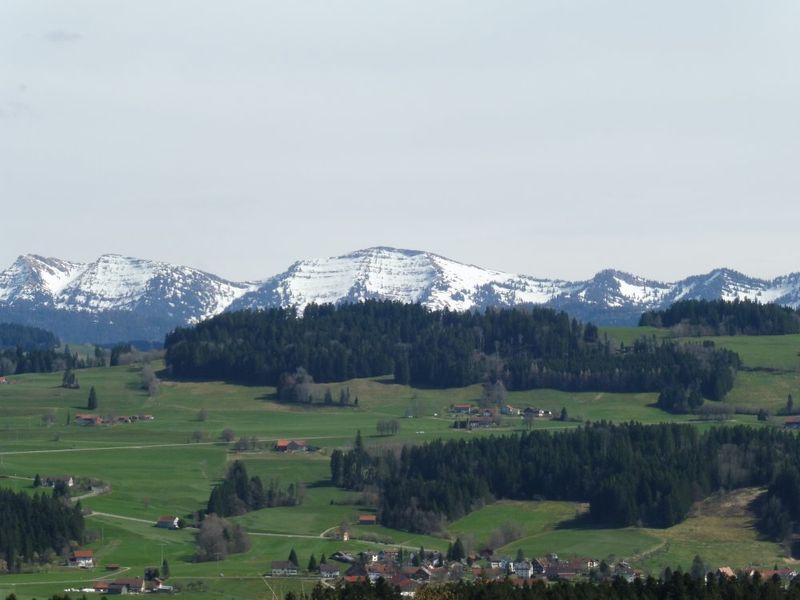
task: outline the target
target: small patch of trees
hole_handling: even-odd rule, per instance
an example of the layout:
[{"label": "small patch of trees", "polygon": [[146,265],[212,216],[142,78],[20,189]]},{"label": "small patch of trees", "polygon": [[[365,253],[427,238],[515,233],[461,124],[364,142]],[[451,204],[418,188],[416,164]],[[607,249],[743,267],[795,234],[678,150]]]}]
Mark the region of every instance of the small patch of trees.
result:
[{"label": "small patch of trees", "polygon": [[378,435],[382,436],[386,436],[395,435],[399,432],[400,428],[399,422],[395,418],[390,420],[382,420],[378,421],[376,427]]},{"label": "small patch of trees", "polygon": [[238,524],[230,522],[214,514],[209,514],[202,521],[196,537],[196,548],[194,560],[200,562],[226,559],[229,554],[243,553],[250,549],[251,543],[246,533]]},{"label": "small patch of trees", "polygon": [[284,490],[276,479],[271,479],[265,487],[259,476],[249,477],[244,462],[236,460],[231,466],[223,481],[213,488],[207,504],[206,513],[215,514],[226,517],[240,515],[253,510],[278,506],[293,506],[301,503],[302,499],[298,486],[292,483]]},{"label": "small patch of trees", "polygon": [[62,377],[62,387],[68,389],[79,389],[80,386],[77,377],[72,369],[66,369]]}]

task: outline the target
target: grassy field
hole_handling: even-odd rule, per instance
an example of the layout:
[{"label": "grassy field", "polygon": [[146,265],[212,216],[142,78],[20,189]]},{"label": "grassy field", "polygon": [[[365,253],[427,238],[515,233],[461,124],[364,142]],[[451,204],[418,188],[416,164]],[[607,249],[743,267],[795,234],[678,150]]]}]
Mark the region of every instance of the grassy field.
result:
[{"label": "grassy field", "polygon": [[[335,399],[343,385],[360,401],[358,407],[297,407],[276,403],[274,389],[209,382],[163,381],[160,394],[151,400],[141,388],[140,366],[78,370],[80,390],[61,389],[61,373],[11,376],[12,384],[0,386],[0,486],[29,491],[32,477],[65,474],[102,480],[112,486],[109,493],[81,500],[84,506],[98,513],[86,521],[99,538],[91,544],[102,564],[119,563],[133,576],[160,562],[162,550],[176,582],[203,581],[209,590],[183,596],[239,598],[272,597],[268,584],[282,591],[308,589],[314,581],[262,579],[271,560],[283,560],[294,547],[304,567],[312,554],[380,547],[376,540],[394,546],[444,549],[458,535],[477,545],[486,544],[504,523],[517,533],[498,550],[513,555],[521,547],[528,556],[556,552],[563,556],[634,557],[637,564],[655,572],[667,565],[688,565],[697,550],[709,562],[773,564],[781,559],[782,549],[758,540],[744,511],[724,517],[707,507],[681,525],[668,530],[580,528],[573,520],[586,506],[564,502],[501,502],[485,507],[450,525],[444,537],[414,535],[381,527],[350,526],[354,539],[346,543],[320,536],[343,523],[353,523],[366,508],[358,504],[358,496],[329,485],[329,455],[333,449],[350,445],[358,429],[369,447],[390,447],[436,439],[508,433],[522,429],[522,419],[507,417],[499,430],[471,432],[453,429],[447,406],[480,399],[480,386],[446,390],[415,389],[380,378],[317,386],[314,394],[320,398],[329,387]],[[188,515],[204,507],[211,488],[235,459],[244,460],[249,473],[301,487],[304,502],[298,507],[265,509],[235,518],[252,536],[252,550],[216,563],[192,563],[193,537],[192,531],[163,531],[151,525],[162,514]],[[790,392],[800,404],[800,335],[763,338],[713,338],[717,344],[739,351],[746,367],[726,401],[738,406],[782,408]],[[654,407],[656,394],[567,393],[547,389],[508,393],[508,401],[516,407],[534,406],[558,412],[565,406],[572,421],[537,420],[532,428],[553,430],[576,426],[587,420],[697,423],[693,417],[670,415]],[[56,567],[41,572],[0,576],[0,595],[14,591],[19,598],[40,597],[110,574],[98,568],[96,573]],[[76,413],[84,412],[91,385],[97,389],[100,415],[153,414],[154,421],[101,427],[79,427],[68,424]],[[223,430],[265,441],[263,450],[236,454],[219,438]],[[278,438],[300,438],[319,448],[315,453],[278,454],[267,448]],[[378,420],[397,419],[401,427],[397,436],[381,437],[375,433]],[[634,328],[604,330],[613,340],[629,342],[643,332]],[[759,424],[753,415],[736,415],[736,423]],[[662,330],[646,330],[646,335],[664,335]]]}]

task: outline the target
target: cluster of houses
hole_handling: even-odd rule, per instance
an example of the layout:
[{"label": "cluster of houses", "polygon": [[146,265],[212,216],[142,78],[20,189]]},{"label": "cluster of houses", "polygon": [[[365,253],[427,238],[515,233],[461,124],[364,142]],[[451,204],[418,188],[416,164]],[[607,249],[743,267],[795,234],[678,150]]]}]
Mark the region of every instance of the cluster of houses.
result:
[{"label": "cluster of houses", "polygon": [[[82,589],[71,589],[66,591],[89,593],[95,592],[110,595],[155,592],[174,592],[172,586],[165,585],[163,580],[157,577],[121,577],[111,579],[94,581],[92,586]],[[79,568],[95,568],[96,564],[93,550],[74,550],[69,559],[69,566]],[[110,572],[119,571],[121,568],[119,564],[105,564],[105,570]]]},{"label": "cluster of houses", "polygon": [[0,376],[0,385],[8,385],[12,383],[12,382],[8,380],[5,376]]},{"label": "cluster of houses", "polygon": [[42,486],[44,487],[55,488],[57,485],[62,484],[67,488],[72,488],[75,484],[75,478],[70,475],[50,475],[42,479]]},{"label": "cluster of houses", "polygon": [[776,576],[784,583],[788,583],[794,580],[798,575],[798,570],[788,568],[780,569],[761,569],[750,567],[736,571],[727,566],[717,568],[716,575],[731,578],[741,578],[752,579],[757,573],[763,581],[769,580]]},{"label": "cluster of houses", "polygon": [[141,415],[114,416],[104,417],[93,414],[76,414],[73,420],[73,424],[80,426],[94,426],[120,424],[127,424],[139,421],[153,421],[156,417],[147,414]]},{"label": "cluster of houses", "polygon": [[481,407],[468,403],[460,403],[449,406],[449,412],[456,416],[453,427],[457,429],[470,429],[495,427],[500,424],[500,416],[520,416],[524,418],[553,418],[552,411],[531,407],[522,409],[506,404],[499,408],[493,407]]},{"label": "cluster of houses", "polygon": [[[584,578],[601,568],[600,561],[588,558],[564,560],[553,554],[540,558],[518,560],[494,555],[489,548],[460,560],[448,561],[441,552],[423,552],[423,557],[396,549],[376,552],[363,552],[356,556],[343,551],[335,552],[329,560],[319,566],[319,577],[324,580],[348,583],[375,581],[380,578],[399,588],[403,593],[412,594],[420,585],[453,581],[482,579],[489,580],[509,579],[521,583],[535,579],[551,581]],[[295,576],[301,574],[296,564],[289,561],[272,561],[270,575],[277,577]],[[623,561],[608,567],[608,575],[625,577],[631,581],[640,574]]]}]

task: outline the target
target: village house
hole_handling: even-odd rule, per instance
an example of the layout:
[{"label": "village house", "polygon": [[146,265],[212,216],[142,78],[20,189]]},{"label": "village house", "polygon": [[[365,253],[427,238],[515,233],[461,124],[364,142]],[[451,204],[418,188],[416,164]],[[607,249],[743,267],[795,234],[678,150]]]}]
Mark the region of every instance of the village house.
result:
[{"label": "village house", "polygon": [[94,556],[92,550],[75,550],[70,558],[69,562],[70,566],[81,568],[94,568],[95,564]]},{"label": "village house", "polygon": [[0,376],[0,385],[5,385],[9,383],[5,376]]},{"label": "village house", "polygon": [[526,561],[518,561],[513,563],[513,569],[518,578],[529,579],[533,576],[533,568],[531,562],[524,560]]},{"label": "village house", "polygon": [[506,403],[501,409],[501,414],[509,416],[519,416],[521,412],[520,409],[514,407]]},{"label": "village house", "polygon": [[278,576],[296,576],[298,573],[297,565],[290,561],[271,561],[271,574],[273,577]]},{"label": "village house", "polygon": [[800,417],[793,416],[791,417],[787,417],[784,422],[784,428],[789,429],[800,429]]},{"label": "village house", "polygon": [[44,486],[54,488],[57,484],[62,483],[67,487],[74,487],[74,478],[71,476],[47,476],[44,480]]},{"label": "village house", "polygon": [[377,516],[370,514],[363,514],[358,516],[358,523],[361,525],[377,525]]},{"label": "village house", "polygon": [[326,563],[322,563],[319,567],[320,576],[324,579],[329,579],[336,578],[340,577],[340,570],[338,566]]},{"label": "village house", "polygon": [[449,412],[456,414],[470,414],[473,409],[473,405],[466,403],[461,403],[459,404],[454,404],[450,406]]},{"label": "village house", "polygon": [[159,528],[168,529],[179,529],[179,517],[171,515],[166,515],[160,517],[156,523],[155,526]]}]

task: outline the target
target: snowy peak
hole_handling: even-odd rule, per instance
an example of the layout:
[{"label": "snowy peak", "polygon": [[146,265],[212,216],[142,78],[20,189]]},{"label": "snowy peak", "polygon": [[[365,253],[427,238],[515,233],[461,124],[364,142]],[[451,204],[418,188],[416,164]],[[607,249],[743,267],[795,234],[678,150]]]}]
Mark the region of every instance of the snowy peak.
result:
[{"label": "snowy peak", "polygon": [[295,306],[301,310],[309,303],[332,303],[361,301],[369,299],[386,299],[404,302],[418,302],[435,309],[465,310],[493,305],[507,306],[524,303],[541,303],[546,302],[564,291],[565,284],[523,276],[507,274],[457,262],[429,252],[383,247],[373,247],[333,258],[302,261],[293,264],[287,271],[268,280],[256,291],[246,295],[232,305],[231,310],[272,306]]},{"label": "snowy peak", "polygon": [[83,269],[84,265],[53,258],[47,258],[37,255],[30,254],[21,256],[7,269],[0,273],[0,302],[11,302],[18,300],[53,302],[55,298],[74,278]]}]

